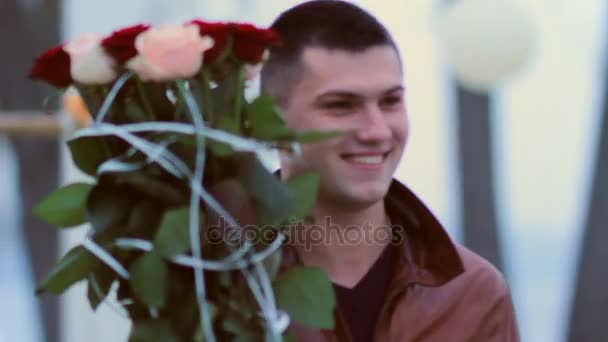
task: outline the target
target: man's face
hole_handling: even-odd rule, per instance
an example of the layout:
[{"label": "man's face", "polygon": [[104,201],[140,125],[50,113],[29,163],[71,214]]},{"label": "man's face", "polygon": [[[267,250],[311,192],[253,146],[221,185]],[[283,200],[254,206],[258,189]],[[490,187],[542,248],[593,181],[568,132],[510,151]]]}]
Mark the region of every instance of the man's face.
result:
[{"label": "man's face", "polygon": [[305,48],[302,55],[303,68],[299,82],[293,87],[283,112],[288,125],[297,130],[345,130],[353,133],[314,144],[302,144],[302,157],[297,160],[282,159],[282,172],[288,177],[302,172],[314,170],[321,174],[319,201],[320,206],[359,208],[372,205],[383,199],[392,180],[393,174],[401,158],[408,135],[408,128],[401,66],[397,53],[391,46],[381,45],[358,53],[314,47]]}]

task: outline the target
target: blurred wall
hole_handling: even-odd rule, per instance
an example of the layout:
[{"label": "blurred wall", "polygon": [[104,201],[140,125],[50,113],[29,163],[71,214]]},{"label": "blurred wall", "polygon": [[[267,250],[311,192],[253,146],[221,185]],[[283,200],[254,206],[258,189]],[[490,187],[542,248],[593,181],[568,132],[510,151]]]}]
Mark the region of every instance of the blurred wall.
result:
[{"label": "blurred wall", "polygon": [[[41,282],[58,256],[58,235],[56,231],[33,216],[30,208],[55,188],[58,180],[58,140],[54,137],[12,136],[9,143],[5,142],[2,149],[13,149],[14,159],[4,159],[4,165],[0,164],[0,171],[6,176],[11,170],[18,170],[19,176],[0,185],[0,191],[14,195],[7,199],[17,205],[19,209],[0,216],[0,230],[10,231],[9,240],[3,241],[5,247],[4,254],[11,250],[15,254],[0,260],[1,268],[19,266],[20,274],[4,273],[0,277],[6,279],[0,287],[7,290],[2,295],[8,295],[14,291],[27,291],[27,297],[15,300],[24,304],[23,309],[27,310],[27,303],[33,302],[36,310],[29,316],[23,318],[25,326],[42,330],[33,332],[33,336],[42,336],[49,342],[58,341],[58,316],[59,303],[58,298],[50,296],[34,297],[33,287]],[[1,79],[0,86],[0,118],[8,112],[18,112],[22,115],[45,107],[45,99],[51,97],[46,108],[52,108],[54,104],[50,87],[31,81],[27,77],[34,58],[45,49],[58,41],[60,20],[59,12],[60,0],[33,1],[13,0],[5,0],[0,3],[0,45],[2,49],[0,68]],[[6,306],[6,315],[19,313],[21,308]],[[20,276],[22,280],[31,277],[31,283],[26,285],[15,282]],[[14,325],[3,330],[12,331],[19,326]],[[6,321],[0,324],[0,328],[10,323]],[[19,335],[11,338],[26,338]],[[16,290],[13,286],[22,287]]]}]

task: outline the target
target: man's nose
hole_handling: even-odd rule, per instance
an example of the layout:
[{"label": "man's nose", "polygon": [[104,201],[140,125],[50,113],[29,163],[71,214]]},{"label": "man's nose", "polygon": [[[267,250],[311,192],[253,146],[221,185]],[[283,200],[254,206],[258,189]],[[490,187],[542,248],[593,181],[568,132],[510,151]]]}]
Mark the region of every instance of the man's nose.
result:
[{"label": "man's nose", "polygon": [[358,130],[358,136],[359,140],[367,142],[377,142],[386,140],[390,138],[392,134],[386,117],[381,109],[377,106],[371,106],[362,113],[362,119],[360,122],[360,126]]}]

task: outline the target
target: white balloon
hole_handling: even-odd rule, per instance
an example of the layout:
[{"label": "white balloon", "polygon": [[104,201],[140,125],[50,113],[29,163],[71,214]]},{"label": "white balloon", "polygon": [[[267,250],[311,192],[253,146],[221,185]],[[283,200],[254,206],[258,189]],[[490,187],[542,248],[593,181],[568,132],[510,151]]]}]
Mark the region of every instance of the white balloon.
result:
[{"label": "white balloon", "polygon": [[456,0],[453,4],[446,6],[439,22],[439,38],[446,55],[447,62],[456,76],[464,86],[472,90],[481,91],[489,90],[518,72],[530,59],[535,43],[537,32],[532,18],[523,6],[515,0]]}]

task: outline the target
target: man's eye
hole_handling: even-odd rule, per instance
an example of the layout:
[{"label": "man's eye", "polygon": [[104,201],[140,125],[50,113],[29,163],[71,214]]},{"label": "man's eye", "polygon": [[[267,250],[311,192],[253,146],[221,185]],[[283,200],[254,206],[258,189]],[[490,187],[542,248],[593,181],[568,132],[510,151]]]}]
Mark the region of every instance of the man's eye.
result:
[{"label": "man's eye", "polygon": [[329,102],[324,105],[325,108],[332,110],[350,110],[354,108],[355,107],[354,103],[347,101],[336,101],[332,102]]},{"label": "man's eye", "polygon": [[381,100],[381,101],[380,105],[383,107],[387,107],[392,108],[390,107],[395,107],[401,104],[402,100],[402,98],[398,96],[390,96],[392,97],[387,97]]}]

